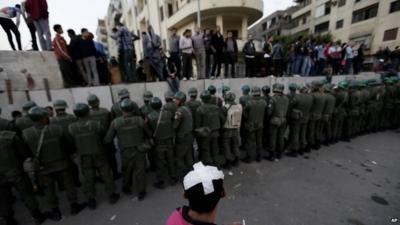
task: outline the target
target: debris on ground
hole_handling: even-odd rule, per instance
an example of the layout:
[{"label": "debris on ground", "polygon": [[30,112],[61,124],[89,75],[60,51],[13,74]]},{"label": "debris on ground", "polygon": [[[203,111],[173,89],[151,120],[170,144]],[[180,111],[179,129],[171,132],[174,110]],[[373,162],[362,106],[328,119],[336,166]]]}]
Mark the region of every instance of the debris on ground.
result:
[{"label": "debris on ground", "polygon": [[114,215],[110,217],[110,221],[114,221],[115,220],[117,216],[115,215]]}]

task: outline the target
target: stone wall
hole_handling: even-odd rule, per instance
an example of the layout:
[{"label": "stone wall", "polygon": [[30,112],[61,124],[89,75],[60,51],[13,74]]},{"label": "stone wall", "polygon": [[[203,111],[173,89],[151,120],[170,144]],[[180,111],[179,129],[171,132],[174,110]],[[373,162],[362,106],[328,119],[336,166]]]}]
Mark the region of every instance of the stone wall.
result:
[{"label": "stone wall", "polygon": [[[139,106],[143,104],[142,96],[145,90],[153,91],[154,95],[164,99],[164,94],[168,89],[167,83],[163,82],[156,82],[152,83],[139,83],[119,85],[82,88],[62,89],[52,89],[47,94],[45,90],[23,91],[13,91],[10,96],[7,92],[0,93],[0,106],[3,110],[2,117],[9,118],[12,110],[21,110],[21,106],[29,99],[36,101],[38,105],[45,106],[51,105],[55,100],[62,99],[66,100],[69,106],[68,112],[72,112],[73,105],[79,102],[86,102],[87,94],[96,94],[99,98],[101,102],[101,106],[109,109],[117,99],[117,94],[120,89],[126,88],[130,91],[132,100],[136,101]],[[273,78],[247,78],[206,80],[190,81],[181,81],[181,90],[186,93],[190,87],[196,87],[200,92],[212,84],[216,86],[218,91],[218,95],[222,95],[222,89],[223,85],[230,86],[232,91],[236,94],[237,98],[241,95],[241,87],[246,84],[250,86],[257,86],[272,85],[278,82],[285,84],[285,92],[287,93],[289,83],[305,84],[317,80],[321,80],[325,77],[295,77]],[[332,81],[335,85],[340,81],[346,79],[359,79],[357,80],[376,78],[380,77],[380,74],[368,73],[364,73],[357,76],[337,76],[333,77]],[[12,96],[13,102],[8,100]]]}]

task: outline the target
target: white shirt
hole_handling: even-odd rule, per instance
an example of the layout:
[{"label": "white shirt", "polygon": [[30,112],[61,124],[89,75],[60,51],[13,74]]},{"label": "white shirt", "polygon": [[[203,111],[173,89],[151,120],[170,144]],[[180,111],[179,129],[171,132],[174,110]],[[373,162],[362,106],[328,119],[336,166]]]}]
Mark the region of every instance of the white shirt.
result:
[{"label": "white shirt", "polygon": [[188,38],[184,36],[180,38],[180,40],[179,47],[182,52],[182,53],[191,54],[193,53],[193,43],[191,38]]}]

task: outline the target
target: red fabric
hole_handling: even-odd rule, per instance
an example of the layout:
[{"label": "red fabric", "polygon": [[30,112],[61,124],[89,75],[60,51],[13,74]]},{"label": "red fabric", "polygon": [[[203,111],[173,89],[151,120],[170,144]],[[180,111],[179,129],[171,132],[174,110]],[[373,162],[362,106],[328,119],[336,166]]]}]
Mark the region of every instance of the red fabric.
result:
[{"label": "red fabric", "polygon": [[166,223],[166,225],[192,225],[187,222],[186,222],[182,216],[182,214],[181,210],[173,210],[175,211],[171,214]]},{"label": "red fabric", "polygon": [[57,59],[60,59],[69,60],[70,58],[68,51],[67,44],[65,40],[60,34],[56,34],[55,38],[54,38],[52,43],[55,55],[56,55]]},{"label": "red fabric", "polygon": [[45,0],[27,0],[25,5],[26,9],[26,10],[30,15],[30,17],[32,20],[47,19],[49,14],[48,11],[47,1]]}]

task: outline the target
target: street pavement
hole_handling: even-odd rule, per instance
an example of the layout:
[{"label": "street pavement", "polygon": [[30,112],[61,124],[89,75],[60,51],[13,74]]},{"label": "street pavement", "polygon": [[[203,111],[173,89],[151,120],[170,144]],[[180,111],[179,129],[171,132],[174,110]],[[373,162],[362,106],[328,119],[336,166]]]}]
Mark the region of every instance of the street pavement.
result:
[{"label": "street pavement", "polygon": [[[349,143],[341,142],[303,156],[296,158],[287,157],[278,162],[263,161],[262,163],[244,164],[237,168],[225,172],[225,182],[227,197],[221,201],[218,211],[217,223],[227,225],[234,221],[245,221],[245,225],[373,225],[400,224],[400,131],[389,131],[358,137]],[[110,206],[106,200],[103,187],[98,187],[99,203],[98,209],[94,211],[86,210],[74,217],[70,216],[65,197],[60,193],[61,200],[64,204],[61,210],[65,215],[59,223],[47,221],[44,225],[162,225],[174,209],[185,204],[182,194],[182,187],[179,185],[162,190],[154,190],[149,183],[148,197],[142,202],[138,202],[134,196],[122,196],[121,200],[114,206]],[[16,217],[23,225],[30,224],[28,213],[19,202],[16,206]],[[154,179],[150,178],[148,183]]]}]

